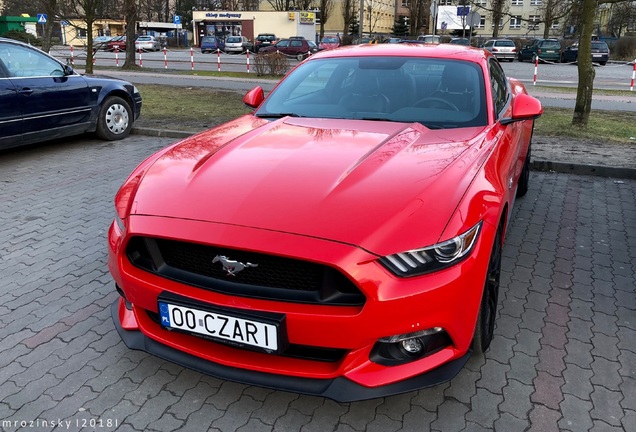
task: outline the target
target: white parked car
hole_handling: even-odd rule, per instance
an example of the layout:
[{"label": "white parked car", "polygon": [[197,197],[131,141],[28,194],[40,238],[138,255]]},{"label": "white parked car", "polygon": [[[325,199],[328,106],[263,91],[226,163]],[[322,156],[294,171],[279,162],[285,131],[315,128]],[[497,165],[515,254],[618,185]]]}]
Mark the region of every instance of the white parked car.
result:
[{"label": "white parked car", "polygon": [[154,51],[158,51],[161,49],[161,45],[158,39],[153,36],[139,36],[135,41],[135,50]]},{"label": "white parked car", "polygon": [[230,53],[242,53],[246,51],[253,51],[253,45],[246,36],[228,36],[225,41],[225,52]]}]

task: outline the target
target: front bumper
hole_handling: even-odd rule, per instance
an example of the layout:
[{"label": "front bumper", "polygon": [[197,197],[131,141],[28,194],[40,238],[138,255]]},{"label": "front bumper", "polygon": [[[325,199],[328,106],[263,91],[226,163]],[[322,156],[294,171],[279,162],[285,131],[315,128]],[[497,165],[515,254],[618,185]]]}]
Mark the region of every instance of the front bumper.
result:
[{"label": "front bumper", "polygon": [[339,377],[331,379],[319,379],[288,376],[235,368],[211,362],[160,343],[146,336],[139,330],[124,330],[120,322],[120,314],[126,314],[125,301],[120,298],[111,305],[111,314],[117,330],[127,347],[131,349],[144,351],[160,358],[193,370],[218,378],[249,385],[253,385],[280,390],[329,398],[341,403],[384,397],[434,386],[450,380],[461,370],[470,356],[470,352],[427,373],[415,376],[407,380],[380,387],[372,388],[362,386],[344,377]]},{"label": "front bumper", "polygon": [[[141,349],[177,363],[221,378],[297,392],[324,396],[340,401],[374,398],[430,386],[449,380],[459,371],[468,358],[483,287],[494,229],[486,223],[470,257],[457,265],[442,271],[418,277],[400,278],[392,275],[377,261],[377,257],[355,247],[314,238],[302,238],[296,235],[209,223],[142,216],[133,216],[129,222],[128,232],[144,236],[165,236],[191,242],[215,245],[231,245],[236,249],[250,250],[327,264],[354,280],[367,299],[363,306],[332,306],[236,296],[187,285],[151,274],[132,265],[125,253],[126,239],[114,223],[109,231],[109,270],[129,303],[128,310],[121,301],[113,312],[115,323],[126,344],[133,349]],[[283,314],[290,344],[345,351],[344,356],[334,361],[321,361],[255,352],[164,329],[151,316],[157,309],[158,296],[170,293],[219,308],[234,308]],[[380,338],[423,330],[441,326],[449,335],[451,344],[422,358],[403,364],[387,366],[370,360],[374,345]]]}]

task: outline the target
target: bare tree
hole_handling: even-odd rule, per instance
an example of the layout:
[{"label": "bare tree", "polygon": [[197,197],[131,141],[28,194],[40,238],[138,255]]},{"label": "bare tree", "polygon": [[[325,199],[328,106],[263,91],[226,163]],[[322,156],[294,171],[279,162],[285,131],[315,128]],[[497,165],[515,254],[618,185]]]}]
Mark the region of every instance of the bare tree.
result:
[{"label": "bare tree", "polygon": [[618,37],[619,37],[628,29],[630,25],[636,25],[636,3],[628,2],[611,5],[610,12],[610,18],[607,27],[608,32]]},{"label": "bare tree", "polygon": [[344,23],[343,28],[343,33],[342,31],[343,36],[348,34],[350,27],[354,20],[358,12],[358,0],[342,0],[342,4],[343,20]]},{"label": "bare tree", "polygon": [[288,0],[267,0],[267,1],[272,7],[275,11],[284,11],[289,10],[290,1]]},{"label": "bare tree", "polygon": [[138,18],[138,8],[136,0],[124,2],[124,9],[123,9],[126,25],[126,29],[125,33],[126,37],[126,52],[125,61],[123,67],[125,69],[132,69],[137,67],[135,59],[135,47],[134,43],[136,34],[136,30]]},{"label": "bare tree", "polygon": [[324,33],[324,25],[328,20],[333,10],[334,6],[334,0],[320,0],[320,9],[321,13],[320,18],[320,40],[322,40]]},{"label": "bare tree", "polygon": [[508,9],[508,0],[491,0],[491,15],[493,26],[493,30],[492,37],[497,38],[499,34],[500,25]]},{"label": "bare tree", "polygon": [[379,1],[367,0],[367,14],[368,18],[367,20],[369,28],[369,34],[371,35],[376,32],[377,23],[388,10],[391,7],[387,4]]},{"label": "bare tree", "polygon": [[431,4],[431,0],[411,0],[408,2],[409,18],[409,31],[410,35],[414,36],[418,35],[418,34],[423,27],[427,27],[426,25],[429,19],[430,14],[429,9]]},{"label": "bare tree", "polygon": [[[102,17],[105,5],[104,0],[61,0],[59,4],[60,14],[60,18],[68,20],[70,24],[78,30],[86,33],[86,50],[87,54],[86,58],[85,71],[88,75],[93,73],[93,59],[94,55],[92,47],[93,45],[93,27],[96,20]],[[70,20],[77,17],[83,17],[79,25],[76,19],[71,22]]]}]

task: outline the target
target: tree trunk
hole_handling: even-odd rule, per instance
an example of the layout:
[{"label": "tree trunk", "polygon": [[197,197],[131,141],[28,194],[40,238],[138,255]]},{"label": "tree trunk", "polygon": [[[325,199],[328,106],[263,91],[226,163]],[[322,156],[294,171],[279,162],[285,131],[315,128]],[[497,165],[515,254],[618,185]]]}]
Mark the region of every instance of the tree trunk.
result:
[{"label": "tree trunk", "polygon": [[57,0],[48,0],[44,2],[44,10],[48,17],[49,17],[44,27],[43,41],[42,50],[49,53],[51,46],[51,41],[54,23],[55,18],[57,10]]},{"label": "tree trunk", "polygon": [[[125,2],[125,7],[126,35],[126,55],[124,64],[121,68],[128,69],[132,69],[137,67],[135,57],[135,41],[137,18],[138,11],[136,1],[135,0]],[[177,32],[177,39],[179,36]]]},{"label": "tree trunk", "polygon": [[585,129],[588,123],[590,113],[593,94],[593,82],[595,75],[595,71],[592,64],[591,53],[591,43],[596,7],[596,0],[583,0],[582,7],[581,31],[580,36],[578,54],[578,72],[579,80],[576,100],[572,122],[572,125]]}]

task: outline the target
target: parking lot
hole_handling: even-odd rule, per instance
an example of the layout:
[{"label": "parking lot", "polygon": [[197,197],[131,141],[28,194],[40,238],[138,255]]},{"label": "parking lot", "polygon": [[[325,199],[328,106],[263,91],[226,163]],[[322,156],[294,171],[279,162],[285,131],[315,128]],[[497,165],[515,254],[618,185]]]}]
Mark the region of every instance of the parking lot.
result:
[{"label": "parking lot", "polygon": [[636,181],[632,180],[532,172],[530,192],[516,203],[504,251],[500,313],[493,343],[485,358],[474,357],[452,382],[417,392],[350,404],[221,381],[125,347],[112,324],[109,305],[117,298],[106,264],[106,231],[114,215],[113,196],[128,174],[145,157],[173,140],[133,135],[121,142],[105,142],[85,137],[0,154],[0,430],[115,430],[322,431],[508,431],[636,431]]}]

